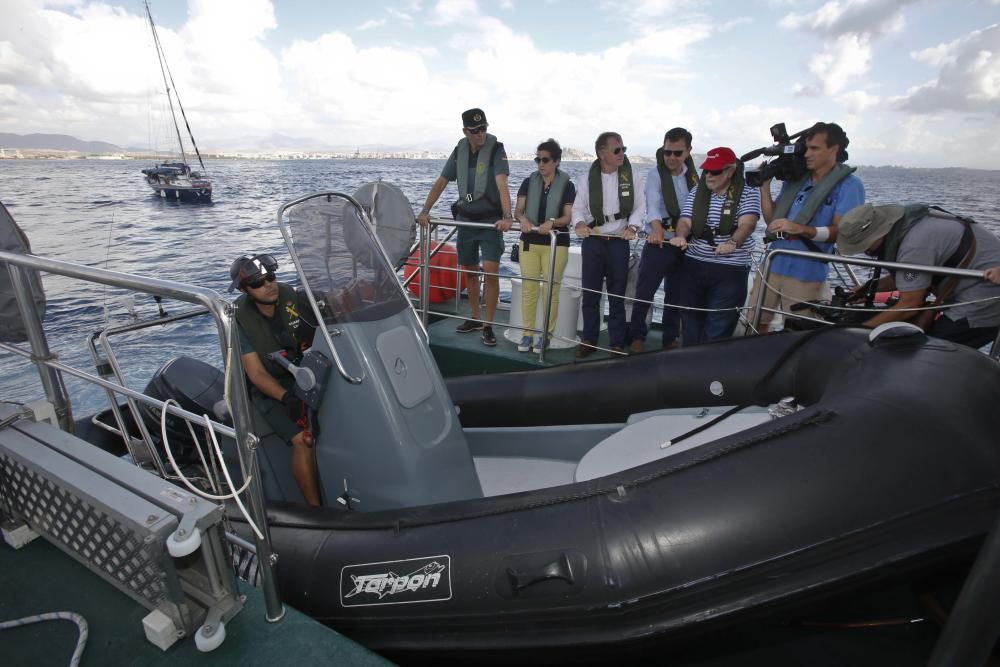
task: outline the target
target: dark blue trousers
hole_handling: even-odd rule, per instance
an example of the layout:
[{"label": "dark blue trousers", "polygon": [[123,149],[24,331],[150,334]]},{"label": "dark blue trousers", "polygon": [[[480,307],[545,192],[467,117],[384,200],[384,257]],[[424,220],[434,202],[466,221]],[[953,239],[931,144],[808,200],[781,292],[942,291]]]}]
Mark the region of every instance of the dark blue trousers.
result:
[{"label": "dark blue trousers", "polygon": [[738,308],[744,305],[747,293],[748,267],[727,265],[685,258],[683,264],[684,277],[682,291],[682,305],[707,309],[731,309],[718,312],[684,310],[682,314],[683,342],[684,347],[705,342],[732,337],[739,319]]},{"label": "dark blue trousers", "polygon": [[602,237],[591,236],[583,239],[581,248],[582,262],[582,305],[581,309],[584,323],[582,337],[586,342],[597,343],[602,315],[600,311],[600,300],[603,283],[606,279],[609,298],[609,337],[611,346],[624,347],[626,330],[624,296],[627,284],[629,251],[629,243],[623,239],[610,239]]},{"label": "dark blue trousers", "polygon": [[[666,243],[662,246],[646,243],[642,253],[636,287],[636,298],[645,301],[651,301],[660,283],[665,280],[664,293],[664,307],[662,316],[663,344],[667,347],[680,336],[680,310],[671,308],[667,304],[680,305],[682,285],[684,252],[680,249]],[[645,340],[648,332],[645,319],[649,308],[648,304],[638,301],[633,304],[631,320],[629,326],[629,335],[631,339]]]}]

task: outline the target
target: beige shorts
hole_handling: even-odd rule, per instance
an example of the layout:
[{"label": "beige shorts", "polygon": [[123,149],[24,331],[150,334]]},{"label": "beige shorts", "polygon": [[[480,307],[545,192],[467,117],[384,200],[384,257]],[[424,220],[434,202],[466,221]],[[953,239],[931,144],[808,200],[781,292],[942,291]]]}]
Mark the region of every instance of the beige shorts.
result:
[{"label": "beige shorts", "polygon": [[[806,301],[830,300],[830,288],[826,282],[806,282],[787,276],[772,273],[769,278],[760,315],[759,324],[763,326],[769,326],[776,314],[770,310],[781,310],[786,313],[785,317],[794,316],[790,315],[791,305]],[[762,278],[758,275],[753,288],[749,302],[750,307],[756,306],[760,288],[763,284]]]}]

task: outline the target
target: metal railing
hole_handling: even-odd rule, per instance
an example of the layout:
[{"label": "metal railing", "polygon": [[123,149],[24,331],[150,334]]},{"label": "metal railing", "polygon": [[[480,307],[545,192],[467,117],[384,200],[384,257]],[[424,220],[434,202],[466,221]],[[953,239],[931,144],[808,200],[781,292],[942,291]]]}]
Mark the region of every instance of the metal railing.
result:
[{"label": "metal railing", "polygon": [[[419,233],[418,246],[420,250],[417,268],[403,283],[406,288],[419,274],[420,280],[420,295],[417,309],[420,320],[426,333],[429,319],[430,258],[438,253],[446,242],[454,236],[459,228],[491,230],[495,228],[494,224],[463,221],[433,217],[427,226],[419,225]],[[554,279],[556,256],[556,241],[558,232],[552,230],[548,233],[550,246],[548,278],[531,278],[521,275],[521,281],[528,280],[545,284],[544,292],[542,329],[522,327],[522,330],[540,334],[547,339],[549,335],[548,324],[551,314],[552,297],[554,285],[558,284]],[[471,274],[460,266],[456,269],[445,267],[433,267],[437,270],[452,271],[456,273],[455,286],[456,310],[460,296],[460,285],[462,273],[470,274],[468,278],[478,280],[480,275],[502,277],[498,274],[480,271]],[[443,241],[436,241],[437,245],[431,250],[431,233],[444,226],[452,227]],[[541,345],[538,359],[544,363],[547,345]],[[483,319],[469,318],[489,326],[501,324]],[[509,231],[522,232],[520,225],[514,224]],[[439,312],[434,312],[436,316],[451,317],[461,317]],[[481,308],[486,309],[481,299]]]},{"label": "metal railing", "polygon": [[250,430],[252,422],[237,331],[231,317],[231,306],[212,290],[177,282],[143,277],[25,254],[0,251],[0,262],[6,263],[28,336],[31,351],[6,343],[0,343],[1,349],[31,360],[38,368],[48,399],[55,407],[65,430],[72,431],[72,420],[64,418],[70,414],[68,401],[62,388],[61,373],[66,373],[115,393],[151,405],[190,422],[205,423],[203,417],[152,398],[119,383],[110,381],[59,362],[49,350],[40,320],[32,307],[32,298],[25,275],[25,270],[37,270],[81,280],[177,300],[201,306],[214,318],[223,359],[227,361],[228,372],[238,380],[230,383],[230,403],[235,429],[213,421],[209,425],[219,435],[235,438],[243,478],[248,480],[249,506],[252,519],[262,529],[263,538],[255,535],[255,544],[261,568],[261,587],[264,595],[267,620],[275,623],[285,615],[273,569],[275,561],[267,525],[263,492],[256,454],[259,439]]},{"label": "metal railing", "polygon": [[[760,273],[763,284],[757,292],[756,302],[751,305],[752,315],[751,326],[753,331],[757,332],[761,315],[764,311],[816,322],[827,322],[780,309],[764,308],[765,289],[767,291],[774,257],[787,256],[819,261],[829,264],[841,264],[848,267],[857,266],[886,269],[890,271],[907,271],[961,278],[983,280],[983,272],[979,270],[964,269],[884,261],[860,257],[835,255],[780,248],[766,252]],[[1000,360],[1000,331],[992,343],[989,355],[993,360]],[[927,306],[907,310],[919,311],[926,310],[937,310],[941,307]]]}]

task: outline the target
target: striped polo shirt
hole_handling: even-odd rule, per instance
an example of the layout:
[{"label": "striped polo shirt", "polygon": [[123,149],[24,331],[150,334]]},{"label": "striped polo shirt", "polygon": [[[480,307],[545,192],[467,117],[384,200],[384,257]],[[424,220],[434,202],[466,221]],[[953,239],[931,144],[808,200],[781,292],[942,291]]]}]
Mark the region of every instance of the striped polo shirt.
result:
[{"label": "striped polo shirt", "polygon": [[[743,244],[728,255],[715,255],[715,248],[704,240],[692,237],[689,241],[686,256],[696,260],[734,266],[749,266],[751,262],[750,252],[755,245],[752,235],[747,237]],[[758,220],[761,215],[760,194],[757,188],[744,187],[740,200],[736,219],[745,215],[754,215]],[[722,208],[726,199],[725,193],[721,194],[711,193],[708,217],[706,225],[714,231],[718,229]],[[681,213],[681,218],[686,218],[691,221],[697,185],[690,190]],[[730,239],[730,235],[713,234],[716,246]]]}]

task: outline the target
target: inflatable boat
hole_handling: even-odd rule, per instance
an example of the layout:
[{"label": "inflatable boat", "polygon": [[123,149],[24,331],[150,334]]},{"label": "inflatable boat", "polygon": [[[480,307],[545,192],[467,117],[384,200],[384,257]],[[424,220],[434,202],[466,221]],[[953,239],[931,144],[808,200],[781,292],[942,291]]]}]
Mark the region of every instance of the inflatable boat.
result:
[{"label": "inflatable boat", "polygon": [[[966,557],[991,527],[1000,507],[999,370],[992,360],[970,349],[930,338],[906,324],[877,331],[847,327],[734,339],[680,350],[543,370],[444,380],[437,370],[423,331],[361,203],[333,193],[307,197],[282,207],[279,217],[304,296],[321,326],[300,365],[319,426],[315,448],[324,508],[305,507],[292,477],[289,449],[257,418],[258,456],[282,595],[288,603],[376,650],[403,655],[470,655],[547,660],[666,641],[745,623],[875,583],[927,576],[953,557]],[[225,374],[198,361],[182,358],[162,369],[155,382],[157,395],[210,409],[222,397]]]}]

